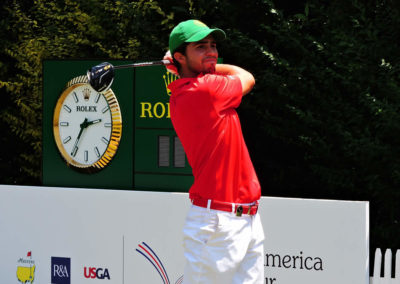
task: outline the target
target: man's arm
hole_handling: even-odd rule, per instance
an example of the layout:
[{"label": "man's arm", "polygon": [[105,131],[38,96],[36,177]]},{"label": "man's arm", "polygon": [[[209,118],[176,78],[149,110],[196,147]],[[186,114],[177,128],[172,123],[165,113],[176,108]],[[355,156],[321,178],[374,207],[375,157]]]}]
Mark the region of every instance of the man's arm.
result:
[{"label": "man's arm", "polygon": [[243,96],[250,92],[254,86],[255,84],[255,79],[253,75],[249,72],[237,66],[225,64],[217,64],[216,67],[216,72],[220,74],[229,75],[233,75],[238,76],[240,80],[242,85],[242,94]]}]

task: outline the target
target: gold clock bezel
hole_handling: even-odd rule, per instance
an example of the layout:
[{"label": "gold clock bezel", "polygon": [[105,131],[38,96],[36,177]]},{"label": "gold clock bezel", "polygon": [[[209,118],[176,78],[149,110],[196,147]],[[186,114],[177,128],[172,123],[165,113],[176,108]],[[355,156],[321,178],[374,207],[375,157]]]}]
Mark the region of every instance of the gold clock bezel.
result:
[{"label": "gold clock bezel", "polygon": [[89,173],[94,173],[103,169],[109,164],[116,154],[122,137],[122,116],[117,98],[111,88],[106,91],[101,93],[105,98],[110,108],[112,125],[110,140],[108,145],[102,156],[95,162],[91,164],[82,164],[74,160],[65,149],[61,140],[59,129],[59,118],[63,103],[68,95],[75,89],[83,85],[86,85],[90,88],[92,88],[88,82],[87,77],[83,75],[74,78],[68,82],[57,101],[54,111],[53,120],[53,134],[58,149],[63,159],[64,159],[68,166],[80,172]]}]

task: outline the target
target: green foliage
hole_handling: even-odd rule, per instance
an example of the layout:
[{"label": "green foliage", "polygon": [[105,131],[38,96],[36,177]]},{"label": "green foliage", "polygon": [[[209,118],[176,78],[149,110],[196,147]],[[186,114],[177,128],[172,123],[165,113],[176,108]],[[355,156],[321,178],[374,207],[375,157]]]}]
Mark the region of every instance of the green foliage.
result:
[{"label": "green foliage", "polygon": [[[27,183],[40,184],[41,152],[42,61],[46,59],[66,59],[91,58],[134,59],[149,57],[158,59],[167,39],[171,15],[166,15],[155,1],[138,1],[134,2],[122,1],[75,1],[71,0],[61,1],[52,1],[36,0],[33,4],[28,1],[8,0],[3,3],[0,22],[2,39],[0,46],[1,61],[0,82],[0,94],[4,103],[0,113],[0,120],[10,136],[8,141],[17,140],[21,143],[20,148],[15,146],[5,152],[6,160],[11,159],[19,170],[4,175],[2,182],[11,183]],[[157,36],[162,30],[166,32],[164,37]],[[11,30],[11,35],[5,33]]]},{"label": "green foliage", "polygon": [[395,43],[400,33],[400,6],[393,0],[344,1],[308,0],[294,2],[265,0],[243,1],[238,0],[134,1],[58,0],[54,1],[44,0],[27,1],[5,0],[0,11],[0,59],[0,94],[2,101],[0,112],[0,126],[3,131],[0,164],[3,183],[40,184],[42,59],[117,59],[144,60],[161,58],[168,46],[168,35],[173,26],[184,19],[197,18],[225,30],[229,38],[218,47],[225,62],[239,65],[251,71],[256,77],[256,87],[244,100],[239,110],[247,143],[261,182],[264,195],[321,198],[371,200],[372,246],[400,247],[400,241],[389,237],[399,234],[400,172],[399,151],[400,109],[400,51]]},{"label": "green foliage", "polygon": [[251,29],[245,30],[231,22],[233,41],[228,43],[226,61],[245,66],[256,75],[257,85],[251,98],[244,100],[245,108],[241,110],[248,144],[261,179],[265,194],[283,196],[344,199],[371,200],[372,244],[386,240],[385,246],[400,246],[398,241],[387,239],[387,231],[389,227],[392,235],[398,235],[400,231],[398,224],[400,218],[398,209],[400,204],[399,181],[399,135],[400,119],[399,108],[400,104],[399,50],[392,41],[398,37],[400,24],[398,10],[393,3],[370,2],[366,4],[355,1],[336,1],[329,3],[310,1],[304,7],[304,13],[285,16],[283,12],[275,9],[272,3],[265,2],[265,15],[253,15],[251,21],[259,21],[260,25],[253,24]]}]

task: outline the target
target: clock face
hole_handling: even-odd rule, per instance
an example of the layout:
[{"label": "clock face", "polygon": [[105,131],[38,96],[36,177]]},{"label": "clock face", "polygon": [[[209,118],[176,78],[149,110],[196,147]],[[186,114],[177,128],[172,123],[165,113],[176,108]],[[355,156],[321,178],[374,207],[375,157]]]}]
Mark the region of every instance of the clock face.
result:
[{"label": "clock face", "polygon": [[[118,147],[122,131],[122,120],[118,103],[116,98],[111,89],[104,93],[98,93],[87,83],[81,83],[77,82],[72,84],[64,90],[57,103],[54,114],[53,129],[54,135],[58,149],[68,165],[78,170],[86,172],[95,172],[105,167],[111,160],[115,154]],[[87,80],[84,76],[80,76],[81,81]]]}]

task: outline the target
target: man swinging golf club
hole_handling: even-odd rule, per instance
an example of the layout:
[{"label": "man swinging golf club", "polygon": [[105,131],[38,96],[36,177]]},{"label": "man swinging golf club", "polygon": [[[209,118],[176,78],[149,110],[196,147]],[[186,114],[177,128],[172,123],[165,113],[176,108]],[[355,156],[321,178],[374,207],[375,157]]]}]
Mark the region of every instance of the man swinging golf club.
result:
[{"label": "man swinging golf club", "polygon": [[217,64],[218,53],[217,42],[226,38],[225,33],[219,29],[211,29],[198,20],[190,20],[179,23],[172,31],[169,40],[170,51],[165,55],[164,60],[174,61],[173,65],[167,65],[168,70],[178,74],[180,78],[168,85],[172,93],[170,100],[171,119],[176,132],[184,148],[193,171],[194,182],[189,191],[189,195],[192,205],[188,213],[184,229],[184,248],[186,260],[183,283],[221,284],[234,283],[240,284],[263,283],[264,279],[263,243],[264,234],[260,218],[257,212],[261,189],[242,134],[240,122],[235,109],[240,105],[243,96],[251,91],[255,83],[253,75],[240,67],[224,64]]}]

